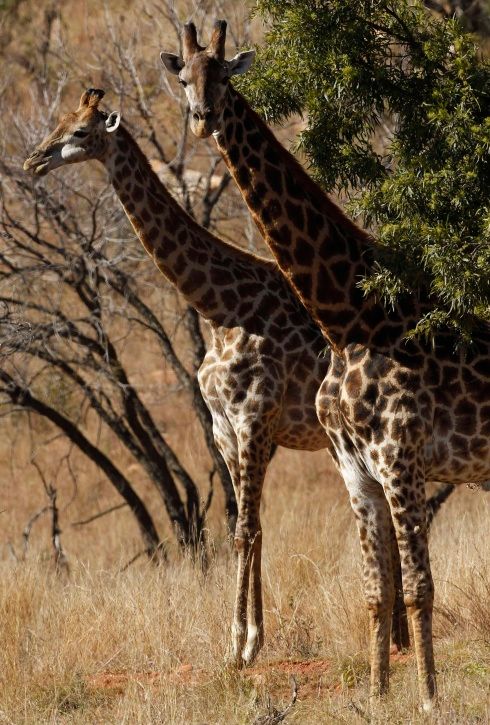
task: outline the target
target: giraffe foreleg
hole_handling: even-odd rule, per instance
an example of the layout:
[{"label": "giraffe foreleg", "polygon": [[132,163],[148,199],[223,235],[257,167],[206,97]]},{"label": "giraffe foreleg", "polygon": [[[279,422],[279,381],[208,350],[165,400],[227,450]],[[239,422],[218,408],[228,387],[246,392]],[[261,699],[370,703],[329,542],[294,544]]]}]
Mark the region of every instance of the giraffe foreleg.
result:
[{"label": "giraffe foreleg", "polygon": [[[263,644],[264,638],[261,567],[262,532],[260,520],[260,506],[263,483],[269,460],[272,441],[270,430],[265,426],[251,425],[250,430],[241,430],[239,437],[240,487],[239,509],[235,541],[238,554],[238,569],[237,590],[233,620],[232,639],[233,656],[238,665],[239,656],[247,666],[254,660]],[[250,589],[250,603],[247,611],[247,598]]]},{"label": "giraffe foreleg", "polygon": [[252,553],[250,544],[246,536],[242,536],[238,530],[239,520],[237,526],[237,531],[235,537],[235,546],[237,554],[237,578],[236,593],[232,626],[232,649],[231,653],[233,663],[239,668],[243,667],[244,661],[241,656],[245,646],[247,632],[247,605]]},{"label": "giraffe foreleg", "polygon": [[[237,573],[236,592],[233,619],[231,627],[231,652],[227,658],[231,666],[241,668],[243,665],[242,652],[245,644],[246,634],[247,595],[251,563],[251,553],[240,535],[238,517],[235,535],[235,542]],[[213,433],[216,444],[225,461],[231,476],[238,507],[238,513],[240,518],[240,503],[242,495],[240,477],[239,445],[237,435],[226,414],[224,407],[211,386],[211,391],[203,384],[204,380],[199,379],[208,406],[211,411],[213,419]],[[201,378],[205,377],[201,373]]]},{"label": "giraffe foreleg", "polygon": [[392,558],[392,529],[389,508],[381,486],[373,480],[364,480],[358,485],[349,482],[348,486],[351,496],[351,504],[356,517],[361,546],[363,565],[364,593],[369,613],[370,633],[370,655],[371,669],[370,694],[372,698],[377,698],[388,690],[389,678],[390,627],[395,593]]},{"label": "giraffe foreleg", "polygon": [[[397,538],[403,577],[404,600],[408,610],[412,625],[414,644],[418,670],[419,687],[423,708],[427,711],[431,710],[437,696],[436,681],[432,637],[432,618],[434,589],[429,560],[425,499],[425,482],[422,475],[423,467],[421,463],[415,468],[420,469],[420,475],[415,477],[402,468],[387,488],[387,493]],[[411,491],[410,499],[404,492]]]},{"label": "giraffe foreleg", "polygon": [[259,529],[254,540],[252,550],[252,574],[250,582],[250,603],[247,627],[247,641],[243,654],[243,658],[246,664],[250,664],[256,657],[263,645],[264,641],[263,611],[262,592],[261,565],[262,533],[259,521]]}]

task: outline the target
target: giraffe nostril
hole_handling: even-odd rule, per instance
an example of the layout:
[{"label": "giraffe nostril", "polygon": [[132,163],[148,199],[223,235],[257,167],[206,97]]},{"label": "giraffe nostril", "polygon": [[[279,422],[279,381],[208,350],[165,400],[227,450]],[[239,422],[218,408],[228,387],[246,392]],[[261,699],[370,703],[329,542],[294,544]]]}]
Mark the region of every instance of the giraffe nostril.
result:
[{"label": "giraffe nostril", "polygon": [[196,122],[202,119],[200,113],[196,112],[193,114],[193,118]]}]

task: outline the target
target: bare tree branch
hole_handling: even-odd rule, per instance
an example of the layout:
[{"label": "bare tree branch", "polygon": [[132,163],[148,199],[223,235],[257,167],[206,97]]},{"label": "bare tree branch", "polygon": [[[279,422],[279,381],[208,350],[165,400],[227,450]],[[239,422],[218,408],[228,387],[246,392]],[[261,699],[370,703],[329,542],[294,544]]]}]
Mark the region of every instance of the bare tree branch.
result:
[{"label": "bare tree branch", "polygon": [[127,503],[120,503],[122,504],[115,505],[103,511],[93,515],[86,519],[81,520],[70,523],[72,527],[78,527],[86,525],[113,512],[121,509],[127,507]]}]

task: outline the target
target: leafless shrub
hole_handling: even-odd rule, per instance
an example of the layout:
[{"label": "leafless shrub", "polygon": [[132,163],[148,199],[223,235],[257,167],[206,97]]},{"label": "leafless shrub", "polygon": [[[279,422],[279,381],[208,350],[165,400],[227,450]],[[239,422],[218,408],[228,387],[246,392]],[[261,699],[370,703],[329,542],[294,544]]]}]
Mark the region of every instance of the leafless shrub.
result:
[{"label": "leafless shrub", "polygon": [[290,703],[282,710],[278,710],[272,703],[270,697],[268,697],[268,711],[266,714],[255,719],[253,725],[278,725],[278,723],[283,722],[294,706],[296,702],[298,693],[298,687],[295,679],[292,675],[290,679],[292,693]]}]

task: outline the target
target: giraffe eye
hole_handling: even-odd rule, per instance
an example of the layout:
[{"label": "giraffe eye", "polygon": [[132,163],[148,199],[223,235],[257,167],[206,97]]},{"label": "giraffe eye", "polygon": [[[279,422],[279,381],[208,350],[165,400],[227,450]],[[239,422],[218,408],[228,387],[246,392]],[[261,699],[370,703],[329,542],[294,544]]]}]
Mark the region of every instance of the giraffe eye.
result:
[{"label": "giraffe eye", "polygon": [[83,138],[87,136],[88,136],[88,132],[80,129],[74,132],[73,135],[74,136],[78,138]]}]

